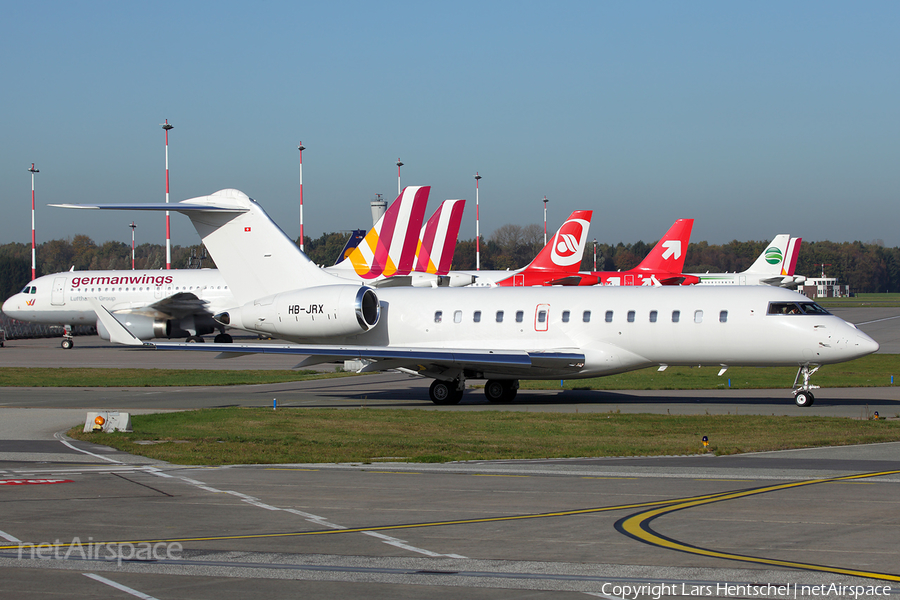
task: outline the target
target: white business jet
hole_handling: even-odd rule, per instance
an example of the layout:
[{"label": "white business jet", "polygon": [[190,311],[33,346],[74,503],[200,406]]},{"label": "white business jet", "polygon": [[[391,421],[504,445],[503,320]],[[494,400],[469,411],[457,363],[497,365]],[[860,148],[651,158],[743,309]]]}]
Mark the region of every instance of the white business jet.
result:
[{"label": "white business jet", "polygon": [[519,379],[569,379],[601,376],[653,366],[704,365],[719,367],[722,374],[730,366],[797,366],[794,394],[797,406],[810,406],[814,400],[810,377],[821,365],[847,361],[875,352],[879,345],[867,335],[796,292],[767,286],[717,288],[689,286],[634,287],[388,288],[379,290],[348,284],[316,267],[253,200],[238,190],[222,190],[211,195],[171,204],[66,205],[75,208],[149,210],[170,210],[188,214],[233,292],[237,305],[215,316],[220,323],[289,340],[290,345],[143,343],[94,300],[98,314],[116,342],[160,349],[211,350],[226,353],[286,353],[308,356],[297,366],[359,358],[368,363],[361,371],[395,369],[433,378],[429,396],[437,404],[459,403],[467,379],[484,379],[487,399],[506,403],[515,397]]},{"label": "white business jet", "polygon": [[[203,336],[218,331],[215,343],[232,343],[232,336],[225,332],[225,326],[213,320],[213,315],[235,305],[235,301],[221,273],[217,269],[143,270],[69,271],[38,277],[3,303],[2,310],[10,317],[21,321],[64,326],[64,336],[60,345],[65,349],[73,348],[72,326],[97,324],[99,337],[109,340],[109,334],[99,321],[88,298],[95,298],[117,315],[134,334],[143,340],[158,338],[185,338],[187,342],[204,342]],[[471,283],[473,278],[452,278],[447,275],[455,247],[465,200],[445,200],[428,221],[422,225],[430,188],[418,186],[406,187],[367,235],[360,248],[353,249],[352,258],[326,270],[357,284],[364,282],[375,287],[394,285],[434,286],[443,283],[459,285]]]}]

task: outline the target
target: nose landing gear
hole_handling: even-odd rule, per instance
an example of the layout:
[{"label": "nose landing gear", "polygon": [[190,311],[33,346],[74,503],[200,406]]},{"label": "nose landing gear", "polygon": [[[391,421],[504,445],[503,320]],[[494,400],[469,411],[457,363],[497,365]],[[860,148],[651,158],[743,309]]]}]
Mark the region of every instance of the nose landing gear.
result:
[{"label": "nose landing gear", "polygon": [[[820,386],[810,384],[810,377],[821,367],[818,365],[811,369],[809,364],[805,364],[800,366],[793,385],[794,389],[793,391],[795,403],[799,407],[811,407],[815,400],[814,396],[811,392],[812,389],[819,389]],[[797,386],[802,374],[803,378],[803,383]]]}]

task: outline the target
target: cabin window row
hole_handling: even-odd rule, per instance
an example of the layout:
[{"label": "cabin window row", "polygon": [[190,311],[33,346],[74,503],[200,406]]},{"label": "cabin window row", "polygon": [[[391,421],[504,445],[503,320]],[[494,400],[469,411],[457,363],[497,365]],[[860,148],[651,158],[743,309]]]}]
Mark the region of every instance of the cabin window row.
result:
[{"label": "cabin window row", "polygon": [[[538,323],[546,323],[548,318],[548,310],[541,309],[537,313],[536,318]],[[703,323],[704,310],[695,310],[693,314],[693,322],[698,323]],[[563,310],[561,314],[561,321],[566,324],[572,321],[572,315],[570,310]],[[591,322],[592,310],[584,310],[581,315],[581,322],[586,323]],[[659,322],[659,312],[653,309],[648,315],[648,321],[652,323]],[[463,311],[457,309],[453,314],[453,323],[459,323],[463,322]],[[498,310],[495,314],[494,322],[501,323],[505,321],[505,310]],[[681,310],[673,310],[671,314],[671,322],[676,323],[681,322]],[[722,323],[726,323],[728,319],[728,310],[720,310],[717,320]],[[514,313],[515,323],[523,323],[525,311],[519,310]],[[627,322],[632,323],[638,318],[635,310],[629,310],[626,315]],[[614,311],[609,310],[604,313],[604,321],[608,323],[614,322]],[[482,321],[482,311],[477,310],[473,312],[472,321],[478,323]],[[434,315],[434,323],[443,323],[443,311],[437,310]]]}]

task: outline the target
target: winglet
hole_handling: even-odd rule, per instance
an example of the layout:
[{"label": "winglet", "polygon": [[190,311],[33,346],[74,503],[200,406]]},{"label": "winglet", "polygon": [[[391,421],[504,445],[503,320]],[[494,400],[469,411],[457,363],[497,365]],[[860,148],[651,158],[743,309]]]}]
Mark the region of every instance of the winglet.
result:
[{"label": "winglet", "polygon": [[95,298],[88,299],[101,323],[106,329],[110,336],[110,340],[115,343],[133,346],[153,346],[153,344],[145,343],[135,336],[121,323]]}]

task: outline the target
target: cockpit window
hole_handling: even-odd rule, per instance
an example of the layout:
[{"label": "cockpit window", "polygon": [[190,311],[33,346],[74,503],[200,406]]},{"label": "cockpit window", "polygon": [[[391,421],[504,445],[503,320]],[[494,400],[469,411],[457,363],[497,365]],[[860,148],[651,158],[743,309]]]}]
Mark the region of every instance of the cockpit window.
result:
[{"label": "cockpit window", "polygon": [[814,302],[770,302],[767,314],[772,315],[826,315],[830,314],[829,312]]},{"label": "cockpit window", "polygon": [[830,314],[828,311],[816,303],[812,302],[802,302],[798,304],[805,314],[815,314],[826,315]]},{"label": "cockpit window", "polygon": [[26,294],[30,292],[30,286],[26,286],[25,288],[21,290],[21,293]]},{"label": "cockpit window", "polygon": [[36,294],[37,290],[37,287],[32,285],[30,294]]}]

